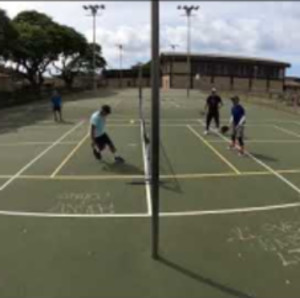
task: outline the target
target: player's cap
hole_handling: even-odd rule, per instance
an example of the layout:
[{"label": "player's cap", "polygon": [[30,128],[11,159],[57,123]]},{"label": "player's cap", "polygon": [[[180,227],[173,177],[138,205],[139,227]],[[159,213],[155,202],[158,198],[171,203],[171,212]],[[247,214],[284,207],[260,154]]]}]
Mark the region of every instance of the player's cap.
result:
[{"label": "player's cap", "polygon": [[106,113],[107,114],[111,114],[111,107],[108,105],[104,105],[101,107],[101,111]]}]

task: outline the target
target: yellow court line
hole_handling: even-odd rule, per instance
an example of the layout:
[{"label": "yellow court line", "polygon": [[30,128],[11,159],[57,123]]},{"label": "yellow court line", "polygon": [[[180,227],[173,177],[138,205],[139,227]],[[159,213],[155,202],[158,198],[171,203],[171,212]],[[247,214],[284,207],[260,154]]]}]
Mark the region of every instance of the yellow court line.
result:
[{"label": "yellow court line", "polygon": [[231,163],[220,153],[207,141],[196,131],[189,125],[187,125],[188,129],[196,136],[207,146],[225,163],[237,174],[239,175],[242,173]]},{"label": "yellow court line", "polygon": [[54,171],[51,175],[51,176],[49,177],[54,178],[57,174],[63,167],[71,158],[75,153],[83,144],[89,136],[89,131],[77,145],[69,154],[61,163]]},{"label": "yellow court line", "polygon": [[287,173],[300,173],[300,169],[287,169],[285,170],[277,170],[276,172],[283,174],[285,173],[289,174]]},{"label": "yellow court line", "polygon": [[[21,175],[16,179],[41,180],[117,180],[140,179],[145,179],[145,175],[57,175],[52,178],[48,175]],[[166,180],[169,179],[190,179],[211,178],[234,177],[236,178],[246,176],[264,176],[268,175],[270,176],[274,174],[269,171],[249,171],[247,172],[242,172],[238,175],[232,172],[212,173],[192,173],[169,175],[160,175],[160,179]],[[300,169],[286,169],[284,170],[278,170],[275,172],[282,174],[300,174]],[[9,178],[13,175],[0,175],[0,178]]]},{"label": "yellow court line", "polygon": [[77,180],[75,181],[82,180],[120,180],[139,179],[145,179],[144,175],[83,175],[57,175],[53,177],[49,176],[39,175],[23,175],[19,177],[22,179],[35,180],[33,179],[42,180]]}]

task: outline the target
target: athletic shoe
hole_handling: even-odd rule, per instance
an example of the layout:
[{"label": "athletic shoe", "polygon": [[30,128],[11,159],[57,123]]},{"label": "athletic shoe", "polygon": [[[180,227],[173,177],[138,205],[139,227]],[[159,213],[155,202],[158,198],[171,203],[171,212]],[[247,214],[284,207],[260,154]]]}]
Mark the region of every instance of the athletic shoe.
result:
[{"label": "athletic shoe", "polygon": [[207,130],[205,130],[204,133],[204,135],[208,135],[209,131]]},{"label": "athletic shoe", "polygon": [[235,149],[235,145],[234,144],[230,144],[227,148],[229,150],[234,150]]},{"label": "athletic shoe", "polygon": [[120,156],[116,156],[115,158],[115,162],[119,164],[125,163],[125,160]]},{"label": "athletic shoe", "polygon": [[101,160],[102,157],[100,152],[94,148],[93,149],[93,153],[95,157],[97,160]]}]

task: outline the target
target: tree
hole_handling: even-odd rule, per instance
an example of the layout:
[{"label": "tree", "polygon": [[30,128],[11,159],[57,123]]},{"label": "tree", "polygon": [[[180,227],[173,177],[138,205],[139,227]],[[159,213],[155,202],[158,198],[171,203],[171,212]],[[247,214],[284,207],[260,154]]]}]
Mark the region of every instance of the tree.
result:
[{"label": "tree", "polygon": [[60,25],[52,21],[52,19],[46,15],[35,11],[24,11],[19,14],[13,19],[13,23],[18,32],[18,40],[11,52],[11,60],[16,63],[16,68],[31,84],[35,89],[39,89],[44,80],[43,75],[50,63],[57,60],[58,56],[61,51],[61,46]]},{"label": "tree", "polygon": [[14,27],[11,21],[7,16],[5,12],[5,11],[0,9],[0,56],[6,60],[8,59],[11,50],[14,46],[18,36],[17,30]]},{"label": "tree", "polygon": [[[94,45],[93,43],[89,43],[86,48],[80,60],[81,64],[81,68],[83,72],[88,73],[92,73],[93,71],[93,57]],[[96,43],[95,46],[95,64],[96,72],[101,70],[106,67],[106,61],[102,56],[102,49],[100,45]]]},{"label": "tree", "polygon": [[[80,75],[84,75],[93,76],[93,52],[94,48],[92,43],[85,45],[84,50],[77,55],[73,56],[73,59],[69,60],[61,76],[66,82],[68,87],[71,87],[74,80],[76,76]],[[99,44],[95,44],[95,61],[96,71],[98,73],[106,67],[106,63],[105,59],[101,56],[101,47]]]},{"label": "tree", "polygon": [[70,88],[72,87],[75,77],[80,73],[80,66],[79,59],[83,56],[88,45],[85,37],[72,28],[65,26],[60,26],[59,32],[61,52],[59,56],[59,62],[53,62],[53,65],[56,70],[60,72],[60,77],[64,80],[67,87]]}]

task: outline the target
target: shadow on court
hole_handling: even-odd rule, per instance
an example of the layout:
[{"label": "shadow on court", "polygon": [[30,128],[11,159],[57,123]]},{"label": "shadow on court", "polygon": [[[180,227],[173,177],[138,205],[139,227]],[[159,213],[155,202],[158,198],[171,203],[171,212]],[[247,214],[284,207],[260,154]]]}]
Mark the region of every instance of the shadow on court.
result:
[{"label": "shadow on court", "polygon": [[[21,105],[17,105],[8,107],[0,108],[0,134],[14,133],[18,133],[18,129],[28,126],[37,125],[41,125],[40,121],[50,120],[50,125],[64,125],[76,124],[73,122],[68,120],[61,122],[55,122],[53,118],[53,114],[50,97],[51,99],[51,95],[49,94],[48,98],[32,101],[34,102],[25,103]],[[79,92],[71,94],[66,94],[62,93],[62,99],[64,103],[75,101],[80,101],[89,100],[95,98],[99,99],[104,98],[114,97],[118,96],[118,92],[108,89],[101,89],[96,93],[92,91],[87,91]],[[69,113],[71,108],[67,107],[63,107],[62,111],[63,117],[66,109]],[[86,116],[85,112],[81,110],[82,116]],[[76,108],[73,108],[75,114],[77,114]],[[46,126],[48,124],[42,124]],[[72,109],[71,112],[72,115]]]},{"label": "shadow on court", "polygon": [[144,171],[138,167],[135,166],[126,162],[123,164],[113,163],[109,163],[105,161],[103,161],[103,171],[113,172],[118,174],[137,175],[144,175]]},{"label": "shadow on court", "polygon": [[276,162],[279,160],[270,156],[265,155],[260,153],[256,153],[250,152],[254,157],[262,161]]},{"label": "shadow on court", "polygon": [[[178,179],[174,177],[175,178],[167,179],[169,180],[160,181],[160,186],[165,189],[168,190],[170,190],[178,193],[182,193],[182,189],[179,182],[178,183]],[[162,142],[160,142],[160,146],[163,158],[164,158],[167,165],[167,169],[171,172],[171,175],[176,175],[175,171],[171,162],[169,158],[165,148]]]},{"label": "shadow on court", "polygon": [[208,277],[199,274],[186,268],[185,267],[174,262],[169,260],[162,256],[159,256],[158,261],[162,264],[178,272],[179,273],[184,275],[198,282],[205,284],[214,288],[220,291],[221,292],[226,293],[232,296],[232,297],[247,298],[255,298],[255,297],[242,292],[238,290],[232,288],[226,285],[220,283]]}]

